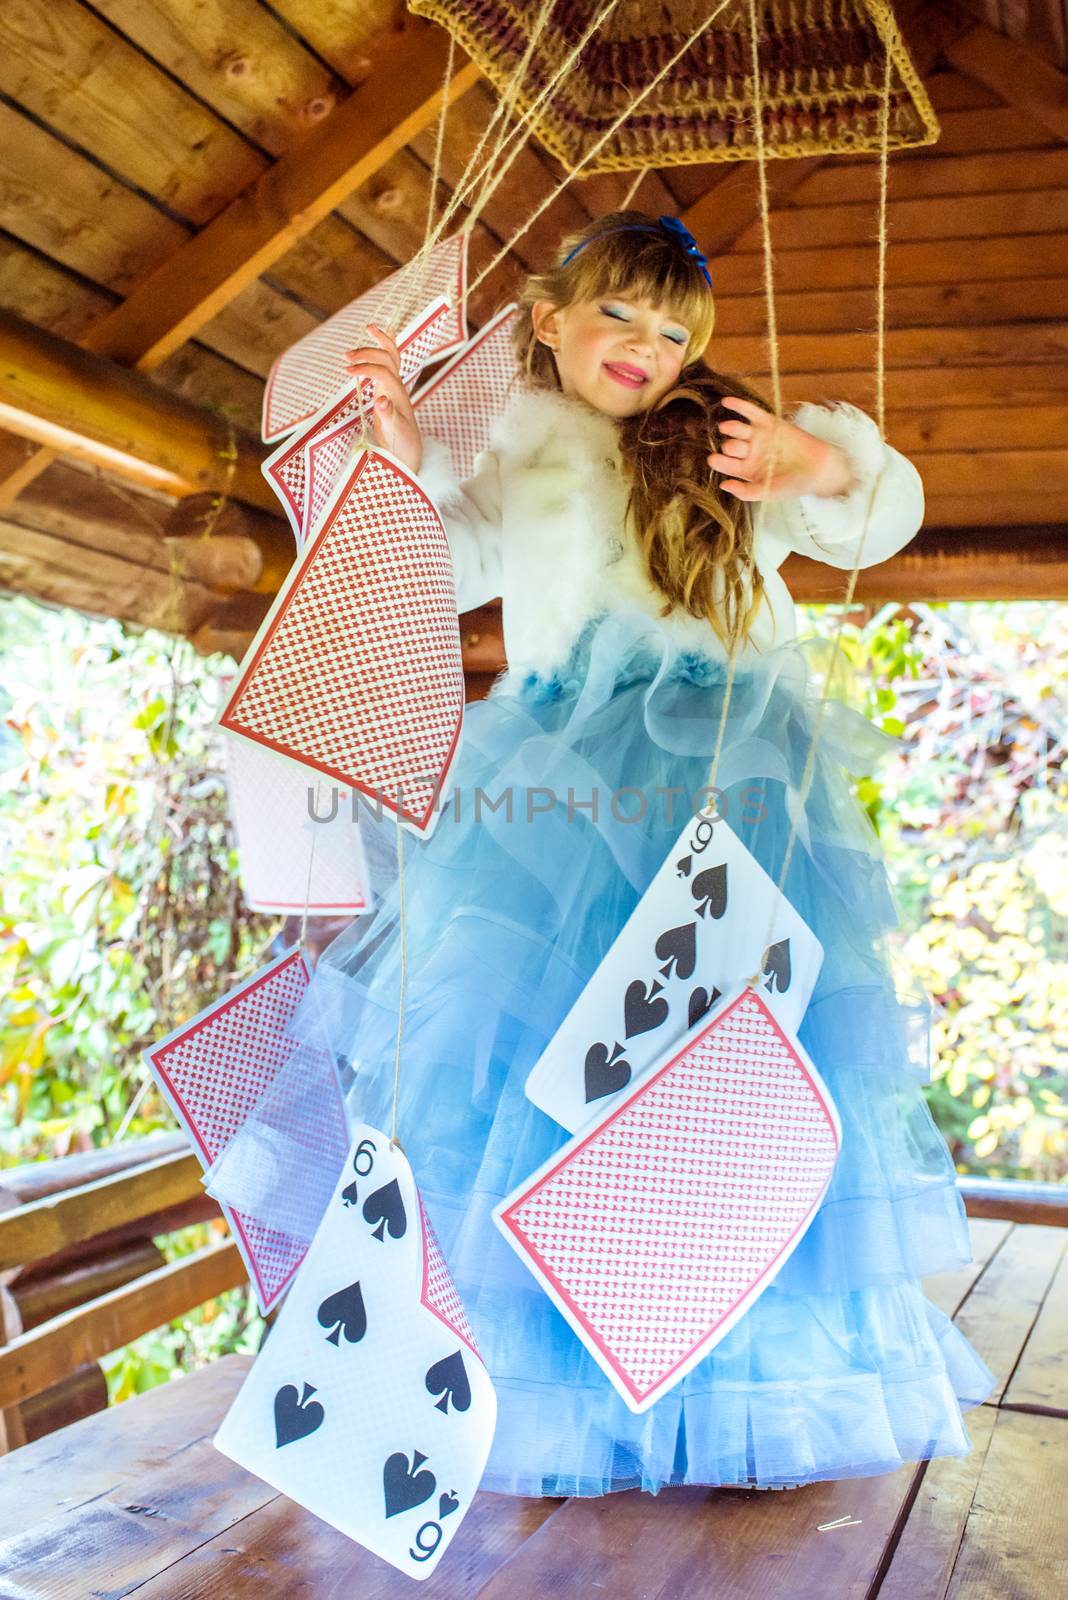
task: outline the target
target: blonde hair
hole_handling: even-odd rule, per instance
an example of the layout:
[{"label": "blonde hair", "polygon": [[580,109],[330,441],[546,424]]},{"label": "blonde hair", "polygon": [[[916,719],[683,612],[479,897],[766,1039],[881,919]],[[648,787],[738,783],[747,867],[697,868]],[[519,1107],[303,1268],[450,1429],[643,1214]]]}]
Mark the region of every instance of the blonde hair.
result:
[{"label": "blonde hair", "polygon": [[[641,549],[649,579],[664,596],[663,617],[679,607],[709,622],[726,648],[735,649],[747,638],[762,601],[764,582],[754,560],[752,504],[719,492],[723,475],[708,465],[716,421],[738,415],[719,405],[725,395],[739,395],[766,407],[766,401],[745,383],[712,370],[701,359],[714,327],[714,299],[701,269],[651,216],[629,209],[608,214],[561,241],[560,259],[584,243],[571,262],[529,276],[519,296],[520,311],[512,333],[521,372],[532,387],[562,388],[551,350],[537,338],[531,311],[535,302],[548,299],[557,309],[611,295],[663,305],[690,331],[678,382],[648,410],[618,420],[620,451],[628,484],[627,515]],[[645,223],[634,231],[608,231]],[[717,593],[717,574],[722,576],[722,591]]]}]

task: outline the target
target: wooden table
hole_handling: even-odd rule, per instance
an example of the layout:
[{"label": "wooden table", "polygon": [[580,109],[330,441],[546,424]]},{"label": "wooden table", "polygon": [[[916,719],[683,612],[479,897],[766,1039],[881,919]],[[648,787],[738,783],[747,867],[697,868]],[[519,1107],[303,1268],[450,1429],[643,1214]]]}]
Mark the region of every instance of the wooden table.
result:
[{"label": "wooden table", "polygon": [[[348,1600],[420,1595],[430,1600],[529,1600],[536,1596],[655,1600],[961,1600],[1045,1600],[1068,1592],[1068,1229],[973,1219],[974,1265],[927,1282],[927,1291],[962,1327],[999,1377],[994,1397],[965,1416],[974,1447],[969,1457],[908,1465],[882,1477],[809,1485],[788,1493],[724,1492],[699,1487],[616,1494],[598,1499],[525,1499],[480,1492],[434,1577],[418,1585],[215,1452],[210,1440],[251,1359],[235,1356],[28,1445],[0,1462],[0,1600],[114,1600],[135,1593],[139,1600]],[[820,1533],[818,1525],[848,1514],[854,1525]]]}]

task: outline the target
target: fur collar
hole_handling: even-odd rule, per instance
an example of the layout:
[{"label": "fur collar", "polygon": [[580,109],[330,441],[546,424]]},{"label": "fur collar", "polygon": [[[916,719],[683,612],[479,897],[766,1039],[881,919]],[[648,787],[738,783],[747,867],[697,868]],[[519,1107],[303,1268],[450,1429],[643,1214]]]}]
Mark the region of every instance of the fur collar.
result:
[{"label": "fur collar", "polygon": [[618,435],[614,419],[554,390],[537,388],[519,391],[491,425],[490,442],[502,457],[519,466],[549,465],[563,460],[618,458]]}]

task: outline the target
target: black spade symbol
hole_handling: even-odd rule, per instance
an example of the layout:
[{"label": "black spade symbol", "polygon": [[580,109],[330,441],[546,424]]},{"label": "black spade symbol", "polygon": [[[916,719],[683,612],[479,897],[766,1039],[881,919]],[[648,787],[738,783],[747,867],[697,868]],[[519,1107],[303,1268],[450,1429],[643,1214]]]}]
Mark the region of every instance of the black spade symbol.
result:
[{"label": "black spade symbol", "polygon": [[382,1242],[387,1226],[392,1239],[399,1239],[405,1235],[407,1224],[406,1212],[398,1181],[394,1178],[373,1192],[364,1203],[363,1214],[366,1221],[374,1226],[373,1236]]},{"label": "black spade symbol", "polygon": [[678,979],[687,979],[693,975],[696,963],[696,923],[688,923],[662,933],[656,942],[655,952],[658,959],[666,963],[660,970],[662,975],[668,977],[672,975],[672,965]]},{"label": "black spade symbol", "polygon": [[643,980],[635,979],[627,988],[624,1000],[625,1037],[629,1038],[660,1026],[666,1019],[669,1013],[669,1006],[666,999],[653,997],[661,995],[662,985],[656,982],[649,988]]},{"label": "black spade symbol", "polygon": [[429,1394],[437,1394],[442,1397],[435,1402],[436,1408],[448,1415],[450,1398],[455,1411],[467,1411],[471,1403],[471,1389],[461,1352],[458,1348],[454,1353],[434,1363],[426,1372],[425,1383]]},{"label": "black spade symbol", "polygon": [[395,1452],[387,1458],[383,1471],[383,1483],[387,1518],[422,1504],[432,1495],[436,1487],[436,1479],[432,1470],[418,1471],[428,1457],[415,1449],[410,1469],[407,1454],[402,1451]]},{"label": "black spade symbol", "polygon": [[359,1280],[327,1297],[319,1307],[317,1315],[321,1326],[332,1330],[328,1335],[328,1341],[338,1347],[341,1333],[349,1344],[358,1343],[364,1336],[367,1329],[366,1309]]},{"label": "black spade symbol", "polygon": [[454,1491],[450,1491],[448,1494],[443,1493],[439,1498],[439,1519],[442,1519],[456,1510],[459,1505],[459,1500]]},{"label": "black spade symbol", "polygon": [[690,995],[688,1005],[688,1026],[692,1027],[715,1003],[721,996],[721,992],[714,986],[710,996],[704,987],[697,987]]},{"label": "black spade symbol", "polygon": [[341,1197],[343,1202],[346,1207],[352,1206],[358,1203],[359,1198],[357,1184],[353,1180],[342,1192]]},{"label": "black spade symbol", "polygon": [[785,993],[790,986],[791,978],[790,942],[788,938],[770,946],[766,952],[762,970],[769,978],[765,986],[769,993],[774,993],[777,987],[779,993]]},{"label": "black spade symbol", "polygon": [[284,1385],[275,1396],[274,1411],[276,1434],[276,1446],[280,1447],[305,1437],[317,1430],[324,1420],[325,1412],[321,1403],[310,1399],[317,1391],[312,1385],[305,1383],[302,1396],[298,1396],[298,1390],[294,1384]]},{"label": "black spade symbol", "polygon": [[709,868],[699,874],[691,883],[691,892],[697,904],[697,914],[703,916],[709,910],[713,919],[720,919],[727,908],[728,898],[727,875],[727,864],[723,863],[717,866]]},{"label": "black spade symbol", "polygon": [[585,1057],[585,1098],[588,1103],[621,1089],[630,1081],[632,1068],[623,1058],[623,1047],[616,1041],[610,1057],[606,1045],[598,1042],[591,1046]]},{"label": "black spade symbol", "polygon": [[677,861],[676,866],[677,875],[680,877],[688,877],[692,868],[692,856],[688,854]]}]

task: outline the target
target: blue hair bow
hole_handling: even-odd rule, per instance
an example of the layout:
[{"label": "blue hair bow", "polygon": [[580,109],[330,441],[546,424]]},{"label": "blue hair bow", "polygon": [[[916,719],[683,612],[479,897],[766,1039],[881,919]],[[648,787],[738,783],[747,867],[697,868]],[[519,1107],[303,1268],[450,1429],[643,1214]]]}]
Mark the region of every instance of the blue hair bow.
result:
[{"label": "blue hair bow", "polygon": [[672,234],[676,241],[701,269],[710,287],[712,283],[711,277],[707,267],[706,258],[701,252],[695,239],[679,218],[669,215],[662,215],[657,219],[661,225]]},{"label": "blue hair bow", "polygon": [[[700,267],[711,289],[712,283],[705,257],[700,251],[695,239],[678,217],[663,214],[658,221],[684,253]],[[655,225],[651,223],[622,225],[591,236],[572,249],[563,259],[560,265],[565,266],[587,245],[609,233],[624,231],[655,231]]]}]

